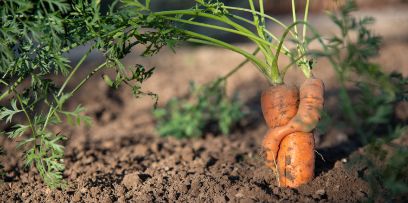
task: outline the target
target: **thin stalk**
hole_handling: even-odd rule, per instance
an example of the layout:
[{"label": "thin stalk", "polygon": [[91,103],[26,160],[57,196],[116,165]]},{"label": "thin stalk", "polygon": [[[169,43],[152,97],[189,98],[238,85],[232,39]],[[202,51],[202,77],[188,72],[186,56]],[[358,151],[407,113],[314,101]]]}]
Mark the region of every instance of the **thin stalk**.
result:
[{"label": "thin stalk", "polygon": [[14,92],[17,98],[17,100],[18,100],[23,112],[24,112],[25,116],[27,119],[29,123],[30,128],[32,131],[34,139],[35,138],[37,134],[36,131],[35,126],[34,126],[30,117],[23,104],[22,100],[20,96],[17,92]]},{"label": "thin stalk", "polygon": [[3,93],[2,93],[0,97],[0,101],[4,99],[6,97],[12,92],[13,92],[18,85],[21,84],[22,80],[23,82],[23,77],[19,77],[21,78],[18,78],[16,82],[7,90]]},{"label": "thin stalk", "polygon": [[[247,63],[250,61],[247,57],[246,59],[239,64],[233,69],[225,75],[219,78],[211,85],[210,89],[212,89],[216,87],[222,82],[229,78],[229,77],[235,73]],[[259,46],[252,54],[252,55],[256,56],[256,55],[260,50]]]},{"label": "thin stalk", "polygon": [[264,14],[265,16],[264,11],[264,7],[263,0],[259,0],[260,11],[261,15],[261,24],[265,29],[266,27],[265,19]]},{"label": "thin stalk", "polygon": [[[253,22],[246,19],[240,16],[235,15],[231,14],[232,17],[236,19],[247,23],[251,25],[255,26]],[[279,38],[278,38],[273,34],[265,28],[264,29],[263,31],[270,36],[279,43]],[[284,48],[285,52],[283,52],[286,56],[289,52],[290,55],[290,52],[288,48],[284,45],[283,46],[283,50]],[[273,46],[274,49],[276,49],[276,46]],[[272,43],[269,44],[273,45]]]},{"label": "thin stalk", "polygon": [[[254,13],[255,13],[272,21],[283,27],[286,31],[287,27],[284,23],[283,23],[275,18],[268,15],[263,15],[259,12],[255,11]],[[249,9],[242,8],[236,7],[227,6],[223,6],[223,8],[230,9],[230,10],[234,10],[246,12],[252,13],[254,12]],[[291,35],[295,38],[297,39],[297,36],[291,31],[290,30]]]},{"label": "thin stalk", "polygon": [[[233,69],[228,73],[220,78],[220,80],[225,80],[236,72],[241,68],[248,62],[249,62],[249,59],[247,58],[239,64]],[[258,48],[251,54],[255,56],[256,56],[256,54],[261,50]]]},{"label": "thin stalk", "polygon": [[[83,86],[85,82],[91,78],[95,73],[104,67],[107,63],[108,62],[104,62],[96,68],[83,79],[68,95],[68,97],[67,99],[73,96],[74,93]],[[48,125],[48,121],[51,116],[55,113],[56,109],[55,107],[51,106],[50,109],[49,113],[47,115],[46,121],[43,127],[43,129],[44,131],[47,125]]]},{"label": "thin stalk", "polygon": [[[280,78],[275,76],[273,78],[266,72],[268,65],[264,63],[252,55],[245,51],[234,46],[218,40],[214,39],[210,40],[201,38],[202,37],[208,37],[203,35],[201,36],[192,36],[193,38],[186,41],[203,44],[209,45],[222,47],[238,53],[242,55],[248,59],[253,62],[260,72],[265,75],[265,76],[271,84],[278,84],[281,80]],[[200,35],[197,33],[196,33],[196,34]],[[211,41],[214,40],[216,41]]]},{"label": "thin stalk", "polygon": [[[288,28],[284,33],[281,38],[280,43],[279,42],[277,53],[274,59],[272,66],[274,69],[278,69],[278,60],[280,53],[280,49],[282,48],[283,42],[289,33],[290,32],[289,30],[296,26],[298,24],[307,23],[302,21],[298,21],[296,22],[291,24]],[[311,69],[306,67],[301,67],[301,69],[306,77],[309,78],[311,77]],[[298,55],[303,55],[301,54],[300,54]]]},{"label": "thin stalk", "polygon": [[77,64],[71,72],[67,78],[64,82],[59,91],[57,95],[57,97],[61,95],[66,86],[76,72],[79,68],[89,55],[93,49],[93,46],[91,46],[91,48],[85,53]]},{"label": "thin stalk", "polygon": [[207,36],[192,32],[188,31],[184,31],[186,32],[190,32],[188,34],[193,38],[186,41],[204,44],[209,45],[217,46],[225,48],[243,55],[254,63],[262,73],[268,76],[267,72],[265,70],[267,69],[268,65],[264,63],[249,53],[237,47],[221,41],[212,38],[207,40]]},{"label": "thin stalk", "polygon": [[285,78],[283,77],[287,74],[286,73],[290,66],[294,65],[296,63],[304,57],[307,55],[305,54],[303,54],[297,58],[287,65],[282,69],[281,74],[282,78]]},{"label": "thin stalk", "polygon": [[[258,15],[255,13],[256,11],[253,1],[254,0],[249,0],[250,9],[254,12],[252,12],[253,18],[253,22],[257,30],[258,35],[263,39],[265,39],[264,30],[265,28],[260,21]],[[265,60],[267,61],[268,65],[271,65],[273,60],[273,55],[271,50],[270,49],[266,49]],[[262,15],[263,13],[263,6],[262,9],[260,12]],[[261,17],[261,22],[264,17]]]},{"label": "thin stalk", "polygon": [[[306,0],[306,4],[305,9],[304,18],[303,20],[304,22],[308,22],[309,5],[309,3],[311,1],[307,0]],[[303,39],[303,43],[305,43],[306,34],[307,30],[307,27],[305,23],[303,26],[303,35],[302,33],[303,37],[302,35]]]},{"label": "thin stalk", "polygon": [[[85,60],[89,55],[93,49],[93,46],[91,46],[91,48],[85,53],[77,64],[71,72],[67,78],[64,82],[59,91],[57,94],[57,97],[61,96],[62,93],[68,83],[79,68]],[[51,103],[50,107],[51,106],[47,114],[45,122],[42,129],[44,131],[48,124],[50,117],[54,114],[55,110],[55,109]]]},{"label": "thin stalk", "polygon": [[253,21],[256,27],[258,34],[261,38],[264,38],[263,29],[260,28],[260,24],[258,15],[254,12],[257,12],[254,5],[253,0],[249,0],[250,9],[251,9],[253,17]]},{"label": "thin stalk", "polygon": [[78,84],[69,94],[71,96],[79,89],[83,86],[86,81],[90,79],[93,75],[107,65],[107,62],[105,62],[103,63],[96,68],[91,72]]},{"label": "thin stalk", "polygon": [[247,37],[253,41],[255,42],[255,41],[269,46],[270,44],[271,43],[267,41],[258,37],[255,35],[253,35],[245,33],[232,29],[227,28],[220,26],[213,25],[204,23],[197,22],[186,20],[170,17],[163,17],[165,18],[174,21],[183,23],[188,24],[199,26],[206,27],[214,29],[232,33]]},{"label": "thin stalk", "polygon": [[[296,13],[295,3],[295,0],[290,1],[292,2],[292,12],[293,22],[294,24],[297,20]],[[294,30],[296,35],[298,35],[297,25],[295,25]]]},{"label": "thin stalk", "polygon": [[[173,15],[187,15],[203,17],[219,21],[227,24],[233,27],[239,31],[243,32],[248,34],[255,35],[254,33],[242,26],[229,19],[228,17],[224,16],[218,16],[210,14],[200,12],[200,11],[180,10],[173,10],[171,11],[163,11],[154,13],[154,15],[158,16]],[[261,49],[261,50],[265,56],[268,56],[268,52],[266,47],[261,44],[257,42],[255,42]]]}]

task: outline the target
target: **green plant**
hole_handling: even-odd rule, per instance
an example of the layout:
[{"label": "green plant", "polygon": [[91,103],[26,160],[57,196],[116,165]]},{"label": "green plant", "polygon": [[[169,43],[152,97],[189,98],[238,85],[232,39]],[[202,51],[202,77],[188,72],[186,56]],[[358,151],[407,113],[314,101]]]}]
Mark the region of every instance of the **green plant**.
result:
[{"label": "green plant", "polygon": [[[239,122],[244,115],[241,104],[236,97],[229,99],[225,91],[225,86],[228,78],[231,76],[249,61],[245,60],[224,76],[202,86],[198,86],[194,83],[190,83],[190,92],[185,98],[174,98],[167,102],[164,107],[155,109],[153,113],[156,120],[156,128],[160,135],[165,136],[174,136],[178,138],[191,137],[198,137],[209,131],[208,128],[215,124],[215,131],[219,131],[226,135],[230,132],[232,127]],[[258,49],[253,53],[255,54],[260,50]]]},{"label": "green plant", "polygon": [[[254,0],[248,0],[250,9],[228,6],[218,1],[208,0],[196,0],[197,5],[189,9],[164,11],[155,12],[154,15],[174,22],[179,23],[179,28],[181,33],[188,37],[187,41],[201,44],[217,46],[236,52],[242,55],[254,64],[258,69],[268,80],[273,85],[278,85],[283,83],[284,76],[288,67],[296,63],[307,78],[311,77],[311,65],[310,61],[307,57],[305,42],[308,24],[307,24],[309,1],[306,2],[305,13],[303,21],[297,21],[294,0],[292,3],[294,21],[291,25],[286,25],[277,19],[264,13],[263,0],[258,0],[259,8],[259,12],[255,8]],[[201,33],[194,32],[183,26],[184,25],[197,26],[221,31],[245,37],[257,45],[263,57],[263,60],[256,57],[252,54],[236,46]],[[269,32],[266,27],[266,20],[270,20],[283,28],[285,32],[280,38]],[[293,59],[293,63],[281,69],[278,68],[278,59],[281,53]],[[296,43],[297,47],[294,51],[289,50],[284,43],[289,34]],[[232,13],[231,11],[247,12],[253,15],[253,21]],[[217,25],[209,23],[203,23],[199,21],[200,18],[211,19],[223,25]],[[302,34],[298,33],[297,24],[303,24],[303,30]],[[256,32],[250,31],[247,27],[256,28]]]},{"label": "green plant", "polygon": [[201,86],[197,86],[195,83],[191,83],[190,87],[190,91],[187,97],[182,99],[174,98],[169,101],[164,108],[159,108],[154,111],[154,115],[157,120],[157,129],[160,135],[165,136],[174,136],[178,138],[189,137],[195,137],[200,136],[210,128],[214,123],[216,127],[216,131],[221,131],[221,133],[226,134],[230,133],[230,128],[240,120],[243,116],[242,107],[236,97],[231,100],[225,95],[225,84],[221,84],[214,86],[213,83]]},{"label": "green plant", "polygon": [[[338,13],[329,13],[329,16],[338,29],[340,34],[329,37],[327,44],[323,44],[323,51],[317,51],[313,50],[309,53],[319,57],[327,57],[336,73],[336,78],[339,85],[339,103],[342,109],[342,120],[345,125],[352,126],[358,135],[362,144],[367,143],[370,139],[374,139],[384,126],[390,124],[392,120],[394,107],[397,102],[407,98],[407,89],[403,87],[407,82],[400,73],[395,72],[391,73],[385,73],[381,66],[371,61],[372,58],[378,55],[381,43],[381,37],[374,35],[369,27],[375,20],[371,17],[365,17],[358,19],[350,14],[357,9],[355,2],[350,0],[342,7]],[[353,89],[355,96],[353,100],[348,89],[347,89],[346,84],[352,84]],[[310,42],[314,38],[307,40]],[[320,38],[320,35],[314,36]]]},{"label": "green plant", "polygon": [[[217,46],[228,49],[241,54],[249,61],[253,63],[268,80],[273,85],[277,85],[282,84],[285,73],[290,66],[296,63],[307,77],[311,77],[311,64],[306,56],[306,48],[300,39],[306,40],[306,34],[309,0],[305,9],[304,22],[300,22],[296,21],[296,13],[293,1],[293,7],[294,23],[288,26],[284,24],[280,21],[264,13],[263,4],[262,0],[258,1],[259,11],[256,10],[253,0],[248,1],[250,9],[228,6],[218,1],[212,1],[196,0],[197,4],[190,9],[155,12],[154,15],[178,23],[180,31],[188,37],[187,41],[201,44]],[[229,132],[228,127],[235,120],[243,116],[235,112],[239,110],[234,103],[227,105],[229,103],[224,95],[221,85],[220,80],[217,81],[198,89],[198,92],[193,88],[189,98],[182,100],[172,99],[166,106],[155,111],[155,115],[158,120],[157,126],[159,133],[163,135],[170,134],[180,137],[185,136],[198,135],[202,134],[202,129],[211,121],[218,121],[218,126],[224,134]],[[236,46],[214,38],[205,34],[194,32],[184,25],[203,27],[221,31],[246,37],[257,45],[257,49],[261,52],[264,60],[257,58],[255,53],[249,53],[242,49]],[[286,32],[280,39],[266,29],[266,19],[270,20],[283,28]],[[287,66],[281,69],[278,68],[278,59],[281,52],[293,60],[293,62]],[[285,39],[289,33],[295,40],[298,45],[294,51],[289,50],[284,44]],[[247,12],[253,15],[253,22],[238,15],[231,13],[231,11]],[[304,24],[303,33],[299,37],[297,29],[297,24]],[[221,25],[208,23],[201,22],[202,19],[209,19],[221,23]],[[193,96],[197,97],[194,104],[188,103]],[[256,29],[255,33],[249,30],[248,26]],[[220,112],[214,114],[208,112]],[[226,80],[225,76],[222,80]]]},{"label": "green plant", "polygon": [[[161,47],[166,45],[173,46],[175,42],[183,37],[169,21],[150,14],[148,0],[144,4],[129,0],[111,2],[107,11],[101,11],[101,0],[77,0],[73,1],[55,0],[23,1],[8,0],[0,2],[0,21],[2,26],[0,30],[0,81],[3,91],[0,97],[0,101],[8,101],[9,105],[0,107],[0,119],[8,123],[15,123],[11,128],[6,128],[4,133],[10,138],[19,141],[18,148],[24,150],[24,157],[26,165],[35,167],[47,185],[53,188],[65,186],[62,180],[64,149],[62,142],[67,138],[60,132],[53,132],[50,127],[54,125],[60,125],[64,120],[71,121],[89,123],[90,119],[83,115],[84,108],[80,106],[71,111],[64,109],[64,104],[97,72],[111,68],[117,74],[113,80],[105,75],[105,80],[111,87],[116,87],[122,83],[130,86],[134,95],[145,94],[141,90],[141,83],[152,75],[152,70],[146,70],[140,65],[127,67],[119,61],[137,45],[144,45],[145,49],[141,55],[148,56],[157,53]],[[96,67],[90,67],[88,75],[76,82],[72,80],[92,51],[97,51],[103,54],[106,60]],[[67,55],[69,51],[80,46],[87,50],[76,64],[72,65]],[[63,78],[63,83],[59,84],[57,78]]]},{"label": "green plant", "polygon": [[[396,122],[394,115],[394,110],[397,103],[408,99],[408,78],[404,78],[402,74],[397,72],[388,73],[382,69],[381,65],[374,63],[370,60],[380,52],[381,38],[373,34],[369,27],[375,21],[371,16],[358,19],[350,14],[357,9],[355,2],[350,0],[341,9],[339,13],[329,13],[330,18],[339,29],[339,34],[329,38],[329,43],[323,45],[323,51],[311,51],[316,56],[323,56],[328,58],[335,71],[338,82],[340,86],[339,93],[339,103],[342,108],[342,119],[339,123],[345,126],[352,126],[358,136],[357,141],[366,146],[363,154],[357,159],[353,161],[352,165],[364,165],[366,170],[364,177],[369,183],[372,191],[369,198],[370,202],[383,201],[398,201],[408,190],[408,181],[405,176],[408,163],[408,152],[406,146],[393,143],[399,136],[407,131],[406,124]],[[351,84],[352,91],[346,88],[346,84]]]}]

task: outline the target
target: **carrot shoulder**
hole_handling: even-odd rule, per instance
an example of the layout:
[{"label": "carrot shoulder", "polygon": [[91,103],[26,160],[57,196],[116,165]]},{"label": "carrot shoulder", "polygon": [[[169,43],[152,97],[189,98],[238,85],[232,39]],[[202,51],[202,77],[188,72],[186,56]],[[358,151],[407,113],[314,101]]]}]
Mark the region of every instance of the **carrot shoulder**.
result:
[{"label": "carrot shoulder", "polygon": [[299,93],[298,89],[294,86],[286,85],[281,85],[275,86],[270,87],[262,92],[261,99],[261,104],[263,115],[267,124],[271,128],[273,128],[285,125],[296,115],[298,109],[299,101]]}]

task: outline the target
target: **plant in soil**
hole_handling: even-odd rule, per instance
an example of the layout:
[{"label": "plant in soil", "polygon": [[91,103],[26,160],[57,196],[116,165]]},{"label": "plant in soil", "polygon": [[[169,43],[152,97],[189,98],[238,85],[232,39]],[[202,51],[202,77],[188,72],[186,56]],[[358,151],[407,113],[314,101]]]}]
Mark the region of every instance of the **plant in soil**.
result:
[{"label": "plant in soil", "polygon": [[[375,35],[369,27],[375,20],[371,17],[365,17],[358,19],[351,14],[357,9],[355,1],[347,1],[339,12],[329,13],[329,16],[338,29],[340,34],[329,37],[327,44],[323,45],[323,51],[310,50],[316,57],[327,57],[336,73],[336,79],[339,85],[339,104],[341,110],[340,118],[336,119],[336,123],[328,124],[337,127],[351,126],[356,138],[351,138],[361,145],[366,145],[364,154],[354,161],[354,166],[363,163],[369,166],[364,177],[370,183],[372,191],[371,200],[379,198],[379,194],[388,199],[398,198],[406,192],[408,187],[408,181],[403,179],[402,171],[406,171],[408,153],[405,146],[395,144],[395,140],[407,131],[406,123],[395,118],[394,112],[398,103],[408,101],[408,78],[397,72],[387,73],[381,65],[374,63],[371,59],[378,55],[382,41],[380,36]],[[347,88],[347,84],[351,86],[351,90]]]},{"label": "plant in soil", "polygon": [[[154,15],[180,24],[180,32],[187,36],[189,42],[218,46],[239,53],[252,62],[270,83],[271,87],[263,91],[261,99],[262,110],[266,121],[270,129],[264,138],[263,145],[267,165],[274,171],[281,186],[296,187],[309,181],[313,178],[314,170],[314,143],[312,131],[318,123],[323,106],[323,99],[324,86],[322,81],[313,77],[311,60],[308,56],[306,42],[307,28],[311,25],[307,24],[309,1],[306,3],[303,21],[297,21],[295,4],[292,0],[293,24],[286,25],[277,19],[265,14],[262,0],[258,1],[259,9],[256,11],[254,1],[248,0],[250,9],[229,6],[217,1],[211,1],[197,0],[197,5],[190,9],[155,12]],[[257,45],[262,59],[236,46],[204,34],[195,32],[182,25],[196,26],[228,32],[245,37]],[[294,86],[284,84],[284,77],[288,68],[295,64],[302,71],[306,79],[299,89]],[[266,29],[266,20],[270,20],[283,28],[284,34],[278,38]],[[282,68],[278,68],[278,60],[281,53],[292,59],[292,63]],[[253,18],[249,20],[232,13],[231,11],[247,12],[251,14]],[[295,43],[295,49],[291,50],[286,47],[289,35]],[[217,21],[223,25],[203,23],[199,19],[209,19]],[[303,25],[302,34],[298,30],[298,25]],[[282,142],[287,143],[285,148],[280,147]],[[297,139],[308,140],[307,142],[297,141]],[[255,28],[254,32],[246,27]],[[300,136],[288,136],[293,133]]]},{"label": "plant in soil", "polygon": [[[24,1],[0,1],[1,28],[0,33],[0,79],[1,91],[0,100],[2,104],[0,111],[0,119],[7,125],[3,134],[19,143],[17,147],[24,152],[24,159],[27,167],[35,167],[46,184],[52,188],[63,187],[64,153],[63,143],[66,138],[63,131],[55,131],[55,126],[60,126],[66,121],[73,124],[89,123],[90,119],[84,115],[84,108],[79,104],[74,110],[66,109],[64,105],[93,75],[104,70],[108,70],[114,73],[114,78],[104,77],[105,81],[112,87],[117,87],[121,84],[128,85],[136,96],[150,93],[146,93],[141,90],[141,84],[152,75],[152,69],[147,70],[141,65],[126,67],[120,60],[136,45],[145,46],[142,56],[149,56],[158,52],[160,48],[166,45],[172,45],[183,36],[172,26],[171,21],[150,15],[148,11],[149,1],[144,4],[134,1],[111,1],[105,10],[100,9],[103,2],[96,0],[78,0],[74,1],[52,0]],[[92,52],[98,52],[102,54],[105,60],[97,66],[87,69],[88,73],[84,78],[78,78],[78,71]],[[77,63],[67,56],[72,52],[78,52],[78,48],[87,49]]]},{"label": "plant in soil", "polygon": [[[163,136],[173,136],[179,138],[201,137],[205,132],[221,133],[225,135],[228,135],[233,127],[239,122],[244,115],[243,108],[236,95],[230,99],[226,93],[226,85],[228,74],[225,76],[217,79],[209,83],[200,86],[193,82],[190,83],[190,92],[183,98],[174,98],[167,102],[164,107],[154,109],[153,114],[156,120],[156,127],[159,134]],[[236,68],[242,67],[243,64]]]}]

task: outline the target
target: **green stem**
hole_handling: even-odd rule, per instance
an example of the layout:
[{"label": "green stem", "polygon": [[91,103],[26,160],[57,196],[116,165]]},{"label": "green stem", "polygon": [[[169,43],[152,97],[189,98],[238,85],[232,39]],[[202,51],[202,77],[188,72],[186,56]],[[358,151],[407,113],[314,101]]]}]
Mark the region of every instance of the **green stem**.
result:
[{"label": "green stem", "polygon": [[261,72],[267,76],[267,74],[265,71],[268,67],[268,65],[264,63],[249,53],[237,47],[221,41],[196,33],[189,31],[184,31],[184,32],[192,37],[193,38],[188,40],[188,41],[198,43],[210,45],[214,45],[222,47],[238,53],[244,56],[253,62],[259,68]]},{"label": "green stem", "polygon": [[2,93],[0,97],[0,101],[4,99],[6,97],[12,92],[13,92],[18,85],[23,81],[23,77],[19,77],[21,78],[18,78],[16,82],[7,90],[3,93]]},{"label": "green stem", "polygon": [[[232,17],[238,20],[242,21],[251,25],[255,26],[253,22],[246,19],[242,17],[236,15],[230,14]],[[278,42],[279,42],[279,40],[275,35],[270,32],[269,32],[265,27],[263,31],[273,38],[275,40]],[[283,53],[286,55],[290,54],[290,52],[288,48],[287,48],[284,44],[283,47],[285,51]],[[276,49],[276,47],[272,47],[275,49]],[[273,44],[271,43],[270,43],[271,45]]]},{"label": "green stem", "polygon": [[[85,82],[91,78],[94,74],[100,70],[105,66],[106,66],[107,62],[104,62],[96,68],[83,79],[68,95],[67,99],[68,99],[73,96],[75,92],[79,90],[84,84]],[[43,127],[43,129],[44,131],[47,125],[48,125],[48,121],[50,117],[54,114],[57,108],[53,106],[51,106],[50,109],[49,113],[48,113],[46,121]]]},{"label": "green stem", "polygon": [[[256,36],[254,33],[242,26],[236,23],[227,17],[225,16],[218,16],[206,13],[205,13],[201,10],[197,10],[193,11],[189,10],[174,10],[170,11],[163,11],[154,13],[154,15],[158,16],[175,15],[187,15],[203,17],[219,21],[220,22],[227,24],[233,27],[239,31],[245,33],[255,36]],[[268,54],[267,48],[258,42],[254,42],[261,48],[261,50],[265,56],[269,57]]]},{"label": "green stem", "polygon": [[69,93],[70,97],[73,96],[74,93],[83,86],[86,81],[90,79],[93,75],[107,65],[107,62],[104,62],[87,75],[74,89]]},{"label": "green stem", "polygon": [[[305,12],[303,21],[306,22],[308,22],[308,18],[309,6],[309,2],[311,1],[307,0],[306,1]],[[305,43],[306,34],[307,30],[307,27],[304,23],[303,28],[303,43]]]},{"label": "green stem", "polygon": [[[296,13],[295,3],[294,0],[292,0],[292,12],[293,22],[294,24],[297,20]],[[298,36],[297,24],[296,26],[295,24],[294,28],[295,34]]]},{"label": "green stem", "polygon": [[62,93],[68,83],[79,68],[89,55],[93,49],[94,47],[95,46],[91,46],[91,48],[85,53],[77,64],[71,72],[67,78],[64,82],[59,91],[57,95],[57,97],[61,96]]},{"label": "green stem", "polygon": [[[286,31],[287,27],[285,24],[278,20],[277,19],[265,14],[261,14],[260,12],[250,10],[250,9],[241,8],[237,7],[225,6],[223,6],[223,8],[233,10],[241,11],[246,12],[253,13],[253,12],[274,22],[281,26],[282,26]],[[290,32],[293,37],[297,39],[297,37],[291,30]]]},{"label": "green stem", "polygon": [[[248,59],[253,62],[260,72],[265,75],[269,82],[273,84],[277,84],[282,81],[279,77],[273,76],[273,77],[265,71],[268,69],[268,65],[264,63],[252,55],[245,51],[239,48],[221,41],[196,33],[189,33],[189,35],[193,38],[186,41],[188,41],[196,43],[207,44],[205,45],[219,46],[230,50],[238,53],[244,56]],[[188,32],[190,31],[186,31],[184,32]]]},{"label": "green stem", "polygon": [[[248,62],[249,62],[249,59],[247,58],[239,64],[233,69],[228,73],[220,78],[219,80],[225,80],[236,72],[241,68]],[[251,54],[255,56],[256,56],[256,54],[261,50],[258,48]]]},{"label": "green stem", "polygon": [[296,63],[304,57],[307,55],[305,54],[303,54],[297,58],[287,65],[282,69],[281,74],[282,78],[284,78],[286,74],[286,73],[290,66],[294,65]]},{"label": "green stem", "polygon": [[[255,12],[257,12],[254,5],[253,0],[249,0],[250,9],[253,11],[252,13],[253,17],[253,22],[256,28],[258,35],[259,36],[263,39],[265,40],[265,36],[264,33],[265,27],[260,21],[258,16]],[[265,57],[266,62],[270,65],[272,64],[273,58],[272,50],[265,48],[266,52]],[[263,12],[263,5],[260,13],[264,15]],[[264,19],[264,17],[260,17],[263,19]]]},{"label": "green stem", "polygon": [[261,15],[261,24],[265,29],[266,27],[265,19],[264,14],[265,16],[264,11],[264,5],[263,0],[259,0],[260,11]]},{"label": "green stem", "polygon": [[[91,47],[83,56],[71,72],[67,78],[64,82],[59,91],[57,94],[57,97],[61,96],[62,93],[68,83],[79,68],[89,55],[93,49],[93,46],[91,46]],[[51,103],[50,108],[47,114],[45,122],[42,129],[44,131],[48,124],[49,120],[54,113],[55,113],[55,109],[53,105]]]},{"label": "green stem", "polygon": [[183,23],[188,24],[199,26],[206,27],[232,33],[247,37],[251,40],[255,42],[261,43],[269,46],[270,44],[269,42],[256,36],[257,35],[253,35],[241,32],[236,30],[223,27],[214,25],[197,22],[186,20],[170,17],[165,17],[163,18],[168,19],[174,21]]},{"label": "green stem", "polygon": [[34,139],[35,138],[37,134],[36,131],[35,126],[34,126],[30,117],[23,104],[22,100],[20,96],[17,92],[14,91],[15,95],[16,95],[17,99],[18,100],[23,112],[24,112],[25,115],[29,123],[29,125],[32,131]]}]

